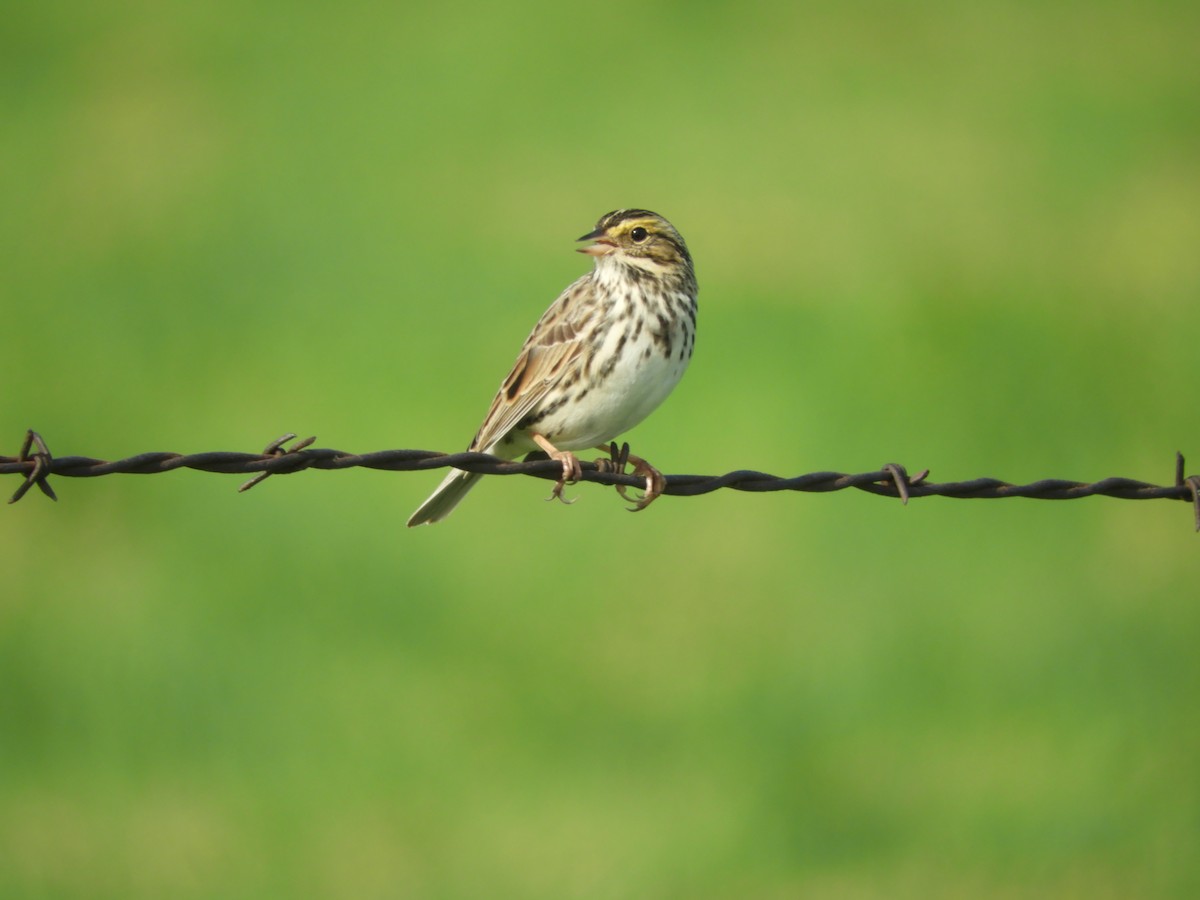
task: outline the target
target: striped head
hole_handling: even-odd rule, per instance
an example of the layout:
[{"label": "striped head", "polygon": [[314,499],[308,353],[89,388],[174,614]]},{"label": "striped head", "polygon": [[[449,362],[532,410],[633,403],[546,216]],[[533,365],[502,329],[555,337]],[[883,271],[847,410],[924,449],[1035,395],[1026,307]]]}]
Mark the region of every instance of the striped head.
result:
[{"label": "striped head", "polygon": [[620,262],[660,275],[685,271],[690,274],[692,269],[692,261],[683,238],[670,222],[656,213],[643,209],[619,209],[602,216],[595,229],[577,240],[595,242],[586,247],[579,248],[579,252],[596,257],[598,266],[608,261]]}]

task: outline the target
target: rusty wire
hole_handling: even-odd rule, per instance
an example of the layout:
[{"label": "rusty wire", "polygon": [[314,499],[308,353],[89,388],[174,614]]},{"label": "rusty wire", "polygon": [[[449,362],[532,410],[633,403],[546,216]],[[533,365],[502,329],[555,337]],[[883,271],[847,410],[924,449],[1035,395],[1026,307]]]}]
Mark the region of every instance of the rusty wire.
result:
[{"label": "rusty wire", "polygon": [[[527,475],[554,481],[562,475],[561,463],[533,454],[524,461],[507,461],[479,452],[445,453],[420,450],[388,450],[362,454],[312,447],[314,436],[285,447],[297,436],[289,433],[268,444],[262,453],[219,451],[190,454],[151,452],[113,461],[77,456],[54,458],[39,433],[29,430],[16,457],[0,456],[0,474],[19,474],[25,478],[8,503],[16,503],[35,485],[51,499],[57,499],[47,480],[49,476],[92,477],[114,474],[155,474],[183,468],[215,473],[255,475],[238,489],[245,491],[274,474],[289,474],[308,469],[337,470],[358,467],[391,471],[419,471],[450,466],[488,475]],[[1196,529],[1200,533],[1200,475],[1184,476],[1184,456],[1177,452],[1174,483],[1166,487],[1123,477],[1111,477],[1092,483],[1049,478],[1021,486],[989,477],[957,482],[936,483],[927,481],[928,470],[911,477],[901,465],[887,464],[877,471],[863,473],[815,472],[788,478],[751,470],[739,470],[716,476],[692,475],[666,475],[665,495],[696,496],[724,488],[753,492],[791,491],[828,492],[852,488],[908,502],[908,498],[935,496],[969,499],[1018,497],[1065,501],[1094,495],[1131,500],[1172,499],[1192,502]],[[582,481],[642,488],[643,478],[607,470],[593,462],[581,461]]]}]

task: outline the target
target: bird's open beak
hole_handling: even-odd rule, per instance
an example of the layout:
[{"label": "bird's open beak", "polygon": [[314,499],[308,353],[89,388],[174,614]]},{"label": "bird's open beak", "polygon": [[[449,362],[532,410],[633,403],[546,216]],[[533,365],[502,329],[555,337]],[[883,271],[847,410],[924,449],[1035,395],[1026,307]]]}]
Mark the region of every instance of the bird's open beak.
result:
[{"label": "bird's open beak", "polygon": [[578,252],[598,257],[604,256],[616,250],[616,244],[606,236],[606,231],[598,229],[580,237],[578,241],[595,241],[591,246],[577,248]]}]

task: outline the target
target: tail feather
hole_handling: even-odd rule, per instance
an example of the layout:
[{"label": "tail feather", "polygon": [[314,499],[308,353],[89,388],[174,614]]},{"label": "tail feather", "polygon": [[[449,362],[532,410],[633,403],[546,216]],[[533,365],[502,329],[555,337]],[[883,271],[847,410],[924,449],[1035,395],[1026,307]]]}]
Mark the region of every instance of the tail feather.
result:
[{"label": "tail feather", "polygon": [[482,476],[453,468],[427,500],[412,514],[407,523],[409,527],[441,521],[453,510]]}]

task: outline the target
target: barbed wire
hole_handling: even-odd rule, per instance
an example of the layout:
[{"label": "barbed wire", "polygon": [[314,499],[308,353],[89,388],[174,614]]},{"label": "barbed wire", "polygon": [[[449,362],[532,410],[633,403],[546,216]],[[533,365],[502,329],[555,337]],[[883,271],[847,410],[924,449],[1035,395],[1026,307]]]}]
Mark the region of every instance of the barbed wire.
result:
[{"label": "barbed wire", "polygon": [[[297,435],[287,434],[270,443],[260,454],[226,451],[194,453],[150,452],[112,461],[79,456],[53,457],[41,435],[30,429],[17,456],[0,456],[0,474],[24,475],[24,480],[8,502],[16,503],[35,485],[50,499],[58,499],[48,481],[49,476],[95,477],[113,474],[157,474],[184,468],[206,472],[254,475],[238,489],[245,492],[272,475],[290,474],[309,469],[338,470],[358,467],[390,471],[420,471],[448,467],[489,475],[525,475],[556,481],[562,476],[562,464],[536,453],[521,461],[509,461],[479,452],[446,453],[404,449],[355,454],[339,450],[313,447],[315,436],[286,447]],[[751,492],[795,491],[832,492],[851,488],[908,502],[909,498],[936,496],[965,499],[995,499],[1013,497],[1061,501],[1097,495],[1128,500],[1172,499],[1192,502],[1196,529],[1200,533],[1200,475],[1184,476],[1184,456],[1177,452],[1174,483],[1166,487],[1119,476],[1089,483],[1060,479],[1045,479],[1021,485],[986,477],[965,481],[938,483],[927,481],[928,469],[910,477],[903,466],[890,463],[873,472],[850,474],[828,471],[785,477],[752,470],[739,470],[720,475],[667,475],[663,493],[675,496],[698,496],[725,488]],[[582,480],[612,486],[644,487],[644,478],[581,460]],[[614,459],[621,455],[614,443],[612,450]]]}]

